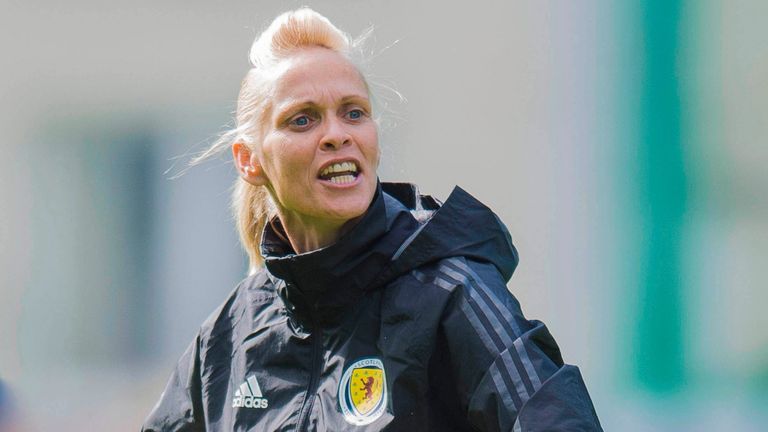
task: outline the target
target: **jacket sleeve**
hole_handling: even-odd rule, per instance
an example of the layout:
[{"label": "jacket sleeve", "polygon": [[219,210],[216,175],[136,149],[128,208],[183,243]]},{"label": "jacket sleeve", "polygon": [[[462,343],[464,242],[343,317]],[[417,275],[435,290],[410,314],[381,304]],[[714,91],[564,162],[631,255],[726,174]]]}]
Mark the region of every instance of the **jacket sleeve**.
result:
[{"label": "jacket sleeve", "polygon": [[145,421],[141,432],[188,432],[205,431],[201,392],[199,350],[199,335],[189,346],[179,360],[159,400]]},{"label": "jacket sleeve", "polygon": [[471,425],[482,431],[520,431],[525,432],[548,431],[602,431],[590,397],[577,367],[564,364],[558,347],[544,324],[538,321],[525,319],[518,302],[507,289],[504,280],[493,265],[477,263],[463,259],[450,259],[441,269],[443,276],[456,285],[453,296],[443,316],[441,326],[451,370],[461,404]]}]

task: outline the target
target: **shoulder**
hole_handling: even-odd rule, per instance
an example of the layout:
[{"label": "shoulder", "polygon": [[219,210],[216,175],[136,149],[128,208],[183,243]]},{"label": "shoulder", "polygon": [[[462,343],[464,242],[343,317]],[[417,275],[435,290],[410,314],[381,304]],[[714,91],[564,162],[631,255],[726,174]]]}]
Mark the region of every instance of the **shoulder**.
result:
[{"label": "shoulder", "polygon": [[453,296],[465,296],[480,295],[487,297],[507,298],[512,296],[506,285],[506,280],[494,264],[477,260],[462,256],[444,258],[425,265],[420,266],[410,271],[405,277],[413,281],[417,281],[423,286],[433,286]]},{"label": "shoulder", "polygon": [[419,281],[422,286],[435,287],[430,291],[433,298],[443,297],[441,304],[441,327],[448,338],[462,338],[471,337],[483,342],[483,346],[492,354],[504,349],[516,338],[530,329],[531,323],[525,319],[518,301],[508,289],[506,285],[506,279],[494,264],[460,256],[440,260],[412,271],[410,277]]},{"label": "shoulder", "polygon": [[272,304],[277,296],[275,286],[265,269],[261,269],[243,279],[230,293],[227,297],[206,319],[200,327],[200,333],[201,343],[210,338],[225,333],[233,333],[241,324],[250,327],[251,319],[243,319],[247,317],[256,317]]},{"label": "shoulder", "polygon": [[477,260],[462,256],[457,256],[438,260],[415,268],[398,278],[388,289],[388,297],[402,300],[416,306],[438,307],[446,310],[455,309],[474,316],[485,316],[500,317],[506,322],[517,322],[516,315],[521,315],[519,302],[507,288],[506,280],[494,264]]}]

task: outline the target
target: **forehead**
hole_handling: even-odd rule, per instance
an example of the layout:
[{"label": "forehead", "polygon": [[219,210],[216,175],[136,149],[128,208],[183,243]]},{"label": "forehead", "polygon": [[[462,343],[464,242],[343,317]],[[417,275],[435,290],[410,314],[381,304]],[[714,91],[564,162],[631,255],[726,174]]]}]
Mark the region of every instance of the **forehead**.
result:
[{"label": "forehead", "polygon": [[349,96],[356,96],[368,99],[368,91],[362,76],[354,65],[340,54],[325,48],[318,47],[301,50],[283,62],[274,82],[273,96],[278,105],[310,101],[319,103]]}]

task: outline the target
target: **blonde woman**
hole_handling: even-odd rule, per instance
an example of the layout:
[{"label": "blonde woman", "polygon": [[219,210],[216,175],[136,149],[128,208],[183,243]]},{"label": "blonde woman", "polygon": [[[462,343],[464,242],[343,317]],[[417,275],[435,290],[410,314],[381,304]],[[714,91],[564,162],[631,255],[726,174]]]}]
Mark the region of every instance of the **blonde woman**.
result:
[{"label": "blonde woman", "polygon": [[556,344],[542,322],[525,320],[517,301],[505,287],[519,259],[507,230],[490,210],[457,187],[444,204],[419,194],[413,185],[379,183],[377,175],[379,160],[378,136],[366,80],[350,58],[350,39],[320,14],[305,8],[280,15],[254,42],[250,56],[253,65],[243,81],[237,108],[237,126],[209,151],[231,148],[239,174],[233,200],[241,241],[250,258],[252,272],[201,327],[198,335],[181,358],[163,394],[143,427],[143,431],[340,431],[344,430],[433,431],[586,431],[601,429],[578,368],[564,364]]}]

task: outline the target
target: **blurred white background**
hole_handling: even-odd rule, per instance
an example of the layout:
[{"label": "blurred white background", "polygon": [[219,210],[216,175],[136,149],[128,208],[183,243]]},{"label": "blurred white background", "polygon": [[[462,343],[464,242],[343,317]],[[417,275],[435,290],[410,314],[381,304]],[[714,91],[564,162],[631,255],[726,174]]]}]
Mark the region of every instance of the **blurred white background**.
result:
[{"label": "blurred white background", "polygon": [[[279,13],[308,3],[354,36],[374,24],[370,78],[382,110],[382,181],[415,181],[423,191],[444,199],[457,183],[493,208],[508,225],[522,258],[510,285],[528,317],[545,321],[561,346],[566,361],[580,366],[605,430],[759,430],[768,420],[768,325],[765,258],[768,241],[768,145],[768,33],[763,24],[768,8],[761,0],[612,2],[604,1],[478,1],[467,3],[428,1],[136,1],[125,3],[74,0],[69,2],[0,0],[0,383],[0,431],[136,430],[159,396],[174,363],[205,318],[245,274],[246,266],[228,210],[229,189],[235,175],[227,156],[193,169],[174,181],[165,172],[208,144],[229,124],[253,37]],[[387,87],[396,88],[408,101],[403,103]]]}]

